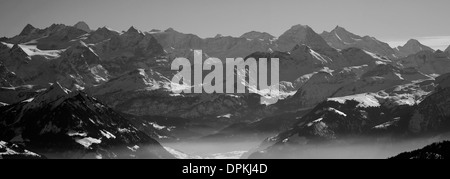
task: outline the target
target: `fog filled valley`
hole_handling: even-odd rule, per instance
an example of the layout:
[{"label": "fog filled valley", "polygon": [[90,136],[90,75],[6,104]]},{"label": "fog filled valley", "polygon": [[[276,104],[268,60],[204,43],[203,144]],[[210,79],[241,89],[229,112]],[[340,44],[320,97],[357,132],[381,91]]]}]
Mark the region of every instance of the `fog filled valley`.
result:
[{"label": "fog filled valley", "polygon": [[[450,125],[450,46],[446,51],[432,49],[411,38],[404,46],[393,47],[373,37],[357,35],[340,26],[320,34],[307,25],[294,25],[277,38],[267,33],[252,31],[239,37],[223,36],[204,38],[171,29],[142,31],[133,27],[121,32],[105,27],[92,30],[84,21],[73,25],[55,24],[41,29],[29,24],[17,36],[0,38],[0,158],[85,158],[108,159],[124,158],[139,159],[143,158],[160,159],[278,158],[387,159],[404,152],[415,151],[398,156],[405,158],[445,158],[446,154],[440,151],[449,139]],[[183,79],[182,83],[173,82],[183,70],[190,69],[194,74],[199,66],[203,74],[189,76],[211,79],[211,74],[226,74],[225,79],[215,78],[214,85],[223,83],[223,87],[238,91],[240,85],[245,93],[232,92],[222,93],[186,93],[211,84],[204,82],[191,84],[189,79]],[[269,77],[256,72],[264,64],[264,59],[271,59],[269,65],[278,58],[279,66],[271,67],[268,73],[272,74],[279,67],[279,82],[270,86],[269,90],[261,89],[261,84],[250,83]],[[227,75],[224,70],[214,73],[227,58],[242,58]],[[178,58],[186,58],[188,66],[173,70],[173,63]],[[257,66],[253,68],[246,63],[253,60]],[[209,57],[215,57],[220,60],[209,63]],[[431,145],[423,150],[413,151]]]},{"label": "fog filled valley", "polygon": [[447,134],[442,136],[438,136],[414,139],[393,140],[388,138],[371,138],[345,139],[341,141],[336,141],[328,143],[300,144],[295,144],[288,146],[283,146],[287,148],[267,155],[253,154],[261,143],[261,140],[252,140],[254,141],[236,139],[231,141],[223,142],[205,141],[170,143],[161,143],[173,154],[178,158],[187,159],[272,159],[388,159],[406,151],[412,151],[437,142],[445,141],[450,139]]}]

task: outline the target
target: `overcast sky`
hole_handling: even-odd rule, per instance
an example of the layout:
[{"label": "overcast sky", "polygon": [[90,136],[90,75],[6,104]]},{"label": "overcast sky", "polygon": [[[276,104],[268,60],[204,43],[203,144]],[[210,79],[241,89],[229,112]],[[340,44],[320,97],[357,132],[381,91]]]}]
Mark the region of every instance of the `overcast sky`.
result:
[{"label": "overcast sky", "polygon": [[212,37],[217,34],[239,36],[246,32],[254,30],[267,32],[275,36],[279,36],[293,25],[300,24],[311,26],[318,34],[325,30],[331,31],[337,24],[356,34],[373,36],[394,46],[405,43],[409,38],[414,38],[434,48],[446,48],[450,43],[450,23],[448,23],[450,0],[309,0],[0,0],[0,36],[16,36],[28,22],[38,28],[43,28],[55,23],[60,23],[72,25],[81,20],[85,21],[94,29],[105,26],[121,31],[127,29],[132,25],[143,31],[154,29],[165,29],[172,27],[178,31],[197,34],[202,37]]}]

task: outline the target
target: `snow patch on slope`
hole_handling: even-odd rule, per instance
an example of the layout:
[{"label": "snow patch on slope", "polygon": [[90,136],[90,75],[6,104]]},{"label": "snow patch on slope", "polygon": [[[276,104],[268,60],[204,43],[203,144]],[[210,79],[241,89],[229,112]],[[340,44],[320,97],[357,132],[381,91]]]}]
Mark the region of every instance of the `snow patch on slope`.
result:
[{"label": "snow patch on slope", "polygon": [[346,97],[329,98],[328,101],[334,101],[343,104],[347,101],[351,100],[356,101],[360,103],[357,107],[361,107],[365,108],[370,107],[379,107],[381,106],[379,101],[373,96],[375,95],[367,94],[356,94],[358,95],[344,96]]}]

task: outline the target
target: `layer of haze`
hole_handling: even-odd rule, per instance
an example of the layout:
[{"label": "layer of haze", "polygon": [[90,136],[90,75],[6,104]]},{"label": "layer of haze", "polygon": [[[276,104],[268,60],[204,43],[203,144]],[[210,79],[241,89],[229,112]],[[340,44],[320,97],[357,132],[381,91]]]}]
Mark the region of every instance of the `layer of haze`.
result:
[{"label": "layer of haze", "polygon": [[394,45],[402,44],[411,38],[422,39],[433,39],[423,43],[434,48],[444,48],[450,44],[450,24],[446,21],[450,14],[450,0],[435,0],[431,1],[421,0],[383,0],[379,1],[371,0],[289,0],[0,0],[0,36],[10,37],[18,34],[27,23],[43,29],[53,23],[61,23],[71,25],[81,20],[85,21],[94,29],[105,26],[121,31],[127,29],[132,25],[141,30],[146,31],[153,29],[165,29],[172,27],[176,30],[188,33],[194,33],[202,37],[211,37],[217,34],[239,36],[248,31],[265,31],[273,35],[278,36],[295,24],[302,24],[311,26],[317,32],[328,31],[339,25],[359,35],[370,35]]}]

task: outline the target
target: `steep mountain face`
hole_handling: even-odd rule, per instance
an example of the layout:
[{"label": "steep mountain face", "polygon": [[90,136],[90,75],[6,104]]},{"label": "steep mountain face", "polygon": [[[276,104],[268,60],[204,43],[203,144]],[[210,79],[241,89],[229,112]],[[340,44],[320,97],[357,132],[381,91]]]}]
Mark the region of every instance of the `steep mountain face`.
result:
[{"label": "steep mountain face", "polygon": [[91,30],[88,25],[89,24],[84,23],[86,22],[81,21],[77,23],[73,26],[76,28],[82,30],[86,32],[91,32]]},{"label": "steep mountain face", "polygon": [[23,143],[29,148],[45,155],[50,158],[161,158],[173,158],[158,142],[136,129],[128,120],[124,119],[121,115],[82,92],[71,92],[56,83],[47,90],[42,92],[34,98],[17,104],[1,107],[0,124],[0,140]]},{"label": "steep mountain face", "polygon": [[25,36],[29,35],[38,30],[40,30],[36,28],[30,24],[27,24],[19,35],[20,36]]},{"label": "steep mountain face", "polygon": [[409,152],[405,152],[389,159],[398,159],[402,160],[407,159],[417,159],[421,160],[426,159],[440,159],[438,160],[446,159],[450,158],[450,142],[448,141],[442,141],[444,142],[434,143],[423,148]]},{"label": "steep mountain face", "polygon": [[445,52],[450,54],[450,46],[446,48],[448,49],[445,50]]},{"label": "steep mountain face", "polygon": [[21,43],[29,42],[31,40],[35,39],[40,38],[50,33],[50,29],[48,28],[47,30],[43,30],[36,28],[30,24],[27,24],[21,32],[20,34],[12,38],[8,39],[2,40],[3,42],[7,42],[7,41],[14,44]]},{"label": "steep mountain face", "polygon": [[45,159],[45,157],[25,149],[23,147],[16,144],[9,143],[2,141],[0,141],[0,159]]},{"label": "steep mountain face", "polygon": [[54,70],[51,69],[50,64],[51,60],[59,57],[60,51],[43,51],[36,48],[36,46],[24,45],[16,45],[5,43],[1,43],[6,47],[0,49],[0,61],[9,71],[14,73],[17,77],[23,80],[24,84],[40,85],[44,85],[51,81],[55,79]]},{"label": "steep mountain face", "polygon": [[21,78],[17,77],[17,75],[9,70],[9,69],[0,62],[0,86],[5,87],[9,87],[18,86],[24,84],[24,82]]},{"label": "steep mountain face", "polygon": [[54,60],[51,64],[55,66],[55,70],[59,73],[57,78],[64,86],[72,88],[83,87],[88,87],[93,85],[97,85],[105,82],[109,80],[110,76],[107,70],[102,66],[102,62],[99,56],[89,47],[82,41],[77,42],[60,54],[60,58]]},{"label": "steep mountain face", "polygon": [[330,32],[323,32],[321,35],[330,46],[337,49],[344,49],[352,47],[361,49],[377,54],[391,58],[396,58],[395,51],[386,43],[380,41],[372,37],[366,36],[362,37],[354,34],[341,27],[338,26]]},{"label": "steep mountain face", "polygon": [[435,51],[431,48],[422,44],[418,41],[414,39],[410,39],[404,46],[400,46],[394,49],[396,51],[397,57],[405,57],[418,53],[422,51],[428,51],[433,52]]},{"label": "steep mountain face", "polygon": [[425,74],[437,76],[450,72],[450,70],[448,67],[450,64],[450,54],[439,51],[434,52],[430,51],[422,51],[416,54],[412,55],[411,55],[405,58],[398,60],[398,63],[404,67],[405,68],[413,68]]},{"label": "steep mountain face", "polygon": [[409,130],[415,133],[436,132],[447,132],[450,128],[450,101],[449,97],[450,91],[450,74],[446,74],[441,76],[436,79],[437,86],[435,91],[431,94],[417,106],[416,110],[411,114],[413,114],[409,123]]}]

